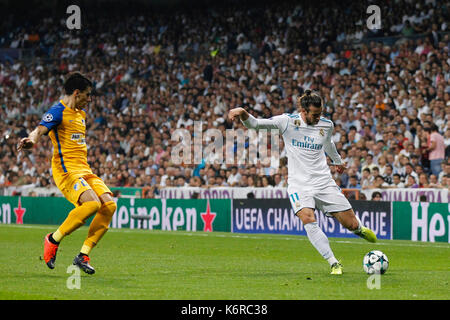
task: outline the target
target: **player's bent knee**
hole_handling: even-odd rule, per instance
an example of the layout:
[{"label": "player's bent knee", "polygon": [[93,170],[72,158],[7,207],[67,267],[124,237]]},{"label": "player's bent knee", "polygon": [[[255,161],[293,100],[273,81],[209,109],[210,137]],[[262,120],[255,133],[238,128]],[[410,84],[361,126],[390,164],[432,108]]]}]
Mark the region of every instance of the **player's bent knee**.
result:
[{"label": "player's bent knee", "polygon": [[305,218],[301,218],[301,220],[303,224],[304,225],[315,222],[317,221],[313,218],[307,217]]},{"label": "player's bent knee", "polygon": [[314,210],[310,208],[304,208],[299,211],[296,214],[300,219],[304,225],[310,223],[314,222],[316,221],[314,213]]},{"label": "player's bent knee", "polygon": [[104,203],[101,208],[101,213],[109,217],[112,217],[114,214],[117,208],[117,206],[115,202],[114,201],[110,201],[105,203]]},{"label": "player's bent knee", "polygon": [[101,203],[96,201],[89,201],[84,203],[83,202],[82,207],[86,210],[84,215],[80,217],[82,221],[82,225],[84,225],[86,222],[88,218],[89,218],[97,212],[98,212],[101,207]]}]

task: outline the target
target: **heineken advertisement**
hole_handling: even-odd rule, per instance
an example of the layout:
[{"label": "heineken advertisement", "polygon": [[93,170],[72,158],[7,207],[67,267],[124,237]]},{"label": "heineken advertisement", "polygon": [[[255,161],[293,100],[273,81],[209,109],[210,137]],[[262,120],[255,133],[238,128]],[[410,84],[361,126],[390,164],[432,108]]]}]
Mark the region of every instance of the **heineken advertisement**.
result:
[{"label": "heineken advertisement", "polygon": [[[165,230],[210,231],[221,231],[228,232],[232,229],[230,223],[231,209],[231,199],[187,199],[183,200],[175,199],[153,199],[119,198],[117,204],[117,210],[111,223],[111,228],[135,228]],[[20,224],[45,224],[58,225],[62,223],[74,206],[64,198],[56,197],[26,197],[6,196],[0,198],[0,223],[7,224],[13,223]],[[92,217],[87,223],[91,222]]]},{"label": "heineken advertisement", "polygon": [[136,228],[173,231],[177,230],[196,231],[214,231],[231,232],[230,218],[231,212],[231,200],[227,199],[141,199],[131,198],[129,199],[119,199],[118,203],[118,207],[111,223],[111,228]]},{"label": "heineken advertisement", "polygon": [[74,207],[71,203],[64,198],[58,197],[29,197],[7,196],[0,196],[0,223],[9,224],[7,223],[26,224],[44,224],[59,225],[64,221],[68,214]]},{"label": "heineken advertisement", "polygon": [[393,232],[393,238],[398,239],[429,242],[446,242],[450,243],[450,213],[450,204],[448,203],[405,202],[393,202],[393,223],[394,227]]},{"label": "heineken advertisement", "polygon": [[[239,233],[269,233],[299,235],[307,235],[301,220],[294,213],[288,199],[237,199],[233,201],[232,231]],[[376,234],[378,239],[391,239],[391,207],[389,202],[355,201],[350,201],[352,205],[356,215],[360,218],[363,225],[372,229]],[[345,228],[334,218],[328,217],[320,211],[316,210],[316,219],[319,226],[328,237],[356,237],[353,233]]]}]

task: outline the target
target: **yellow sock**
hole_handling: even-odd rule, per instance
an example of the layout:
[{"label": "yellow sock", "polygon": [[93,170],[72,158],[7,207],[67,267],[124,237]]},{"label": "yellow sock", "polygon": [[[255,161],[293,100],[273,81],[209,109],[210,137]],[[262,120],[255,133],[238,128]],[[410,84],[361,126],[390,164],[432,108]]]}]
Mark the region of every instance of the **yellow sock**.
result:
[{"label": "yellow sock", "polygon": [[57,230],[52,234],[52,238],[57,242],[60,242],[64,237],[64,236],[60,231],[59,229]]},{"label": "yellow sock", "polygon": [[100,203],[96,201],[88,201],[77,207],[73,209],[63,223],[58,229],[60,233],[61,233],[63,237],[70,234],[84,224],[87,219],[98,211],[100,207]]},{"label": "yellow sock", "polygon": [[[92,249],[100,240],[107,231],[115,211],[117,207],[115,201],[110,201],[103,204],[92,221],[88,232],[88,236],[84,243],[83,247],[86,247]],[[83,251],[80,252],[84,253]]]},{"label": "yellow sock", "polygon": [[80,251],[80,253],[82,253],[88,255],[89,255],[90,252],[92,248],[86,245],[83,245]]}]

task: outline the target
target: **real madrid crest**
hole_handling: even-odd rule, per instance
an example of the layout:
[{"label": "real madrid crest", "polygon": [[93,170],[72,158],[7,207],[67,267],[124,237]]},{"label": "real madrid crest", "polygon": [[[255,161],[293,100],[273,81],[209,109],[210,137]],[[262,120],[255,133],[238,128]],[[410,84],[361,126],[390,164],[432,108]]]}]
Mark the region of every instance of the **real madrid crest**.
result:
[{"label": "real madrid crest", "polygon": [[322,136],[326,135],[325,134],[323,129],[320,129],[319,134]]}]

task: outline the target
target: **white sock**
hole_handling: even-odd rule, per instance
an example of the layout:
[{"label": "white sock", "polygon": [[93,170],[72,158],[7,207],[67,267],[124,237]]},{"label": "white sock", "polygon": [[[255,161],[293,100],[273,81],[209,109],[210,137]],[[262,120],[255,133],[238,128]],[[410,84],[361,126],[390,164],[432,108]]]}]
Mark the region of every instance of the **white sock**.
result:
[{"label": "white sock", "polygon": [[352,232],[356,234],[359,234],[361,232],[362,224],[358,216],[355,213],[355,216],[358,222],[358,226],[357,229],[353,230]]},{"label": "white sock", "polygon": [[316,249],[329,263],[331,265],[339,260],[335,258],[330,246],[328,239],[324,232],[320,229],[317,222],[313,222],[304,225],[307,235],[309,239],[312,244]]}]

